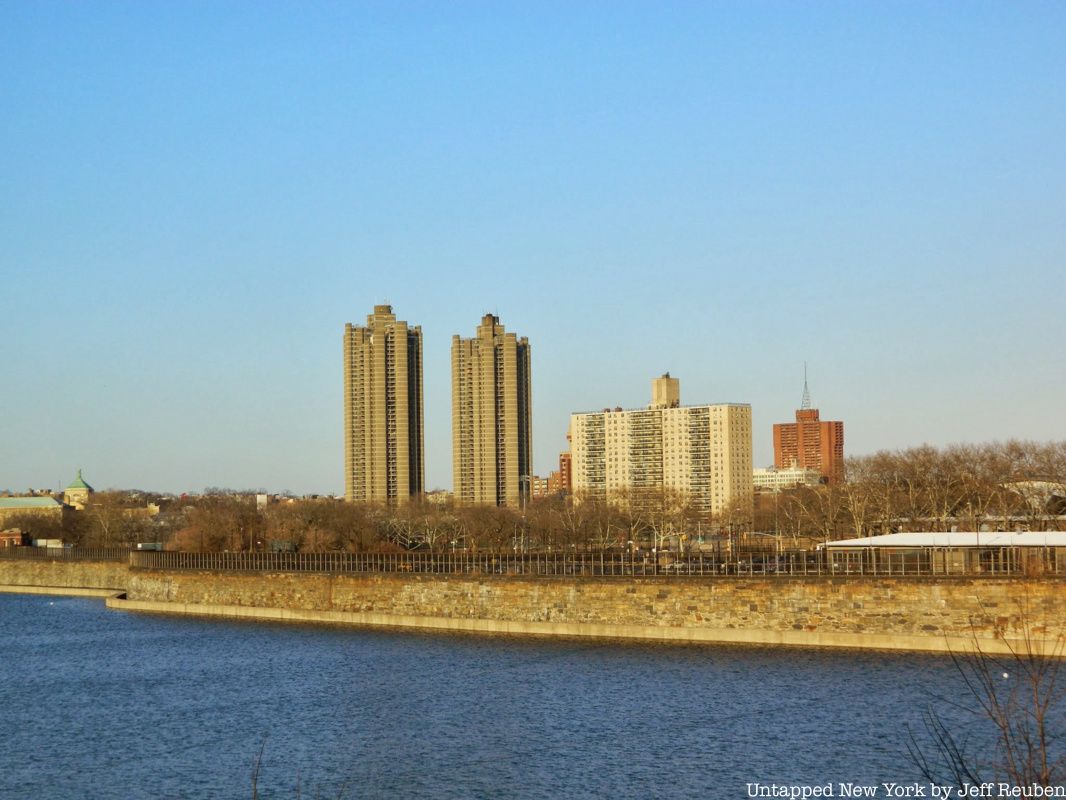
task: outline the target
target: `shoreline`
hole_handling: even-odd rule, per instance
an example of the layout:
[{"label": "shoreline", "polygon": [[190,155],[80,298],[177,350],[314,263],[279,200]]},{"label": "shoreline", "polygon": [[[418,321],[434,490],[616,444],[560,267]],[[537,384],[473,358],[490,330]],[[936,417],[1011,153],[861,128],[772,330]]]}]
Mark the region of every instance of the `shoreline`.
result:
[{"label": "shoreline", "polygon": [[819,648],[950,654],[973,651],[975,644],[988,654],[999,655],[1061,649],[1066,593],[1061,581],[879,579],[853,580],[826,578],[815,580],[734,579],[705,582],[645,578],[624,582],[601,578],[510,578],[499,576],[348,575],[325,573],[239,573],[116,568],[107,564],[52,564],[5,565],[0,593],[100,598],[109,610],[235,620],[306,623],[345,627],[510,636],[576,638],[622,641]]},{"label": "shoreline", "polygon": [[124,594],[124,590],[116,589],[82,588],[73,587],[12,585],[2,584],[0,588],[0,594],[19,594],[101,598],[105,599],[118,594]]},{"label": "shoreline", "polygon": [[[219,619],[321,624],[357,628],[378,628],[541,638],[600,639],[687,644],[805,647],[841,650],[867,650],[947,654],[967,652],[973,650],[973,640],[959,637],[934,637],[812,632],[667,627],[663,626],[536,622],[386,614],[377,612],[319,611],[289,608],[194,604],[162,601],[128,600],[123,592],[106,597],[105,603],[108,609],[127,612],[200,617]],[[1025,646],[1023,640],[1000,639],[981,641],[982,652],[1007,656]]]}]

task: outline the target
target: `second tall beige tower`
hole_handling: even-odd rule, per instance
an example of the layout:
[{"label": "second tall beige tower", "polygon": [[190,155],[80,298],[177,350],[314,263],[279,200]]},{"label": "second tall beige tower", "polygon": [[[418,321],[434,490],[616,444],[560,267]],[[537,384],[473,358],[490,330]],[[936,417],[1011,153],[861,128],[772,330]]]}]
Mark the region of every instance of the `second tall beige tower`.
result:
[{"label": "second tall beige tower", "polygon": [[467,504],[519,505],[529,495],[531,470],[531,404],[530,349],[527,339],[505,331],[495,315],[484,315],[474,338],[453,337],[452,352],[453,485],[456,501]]}]

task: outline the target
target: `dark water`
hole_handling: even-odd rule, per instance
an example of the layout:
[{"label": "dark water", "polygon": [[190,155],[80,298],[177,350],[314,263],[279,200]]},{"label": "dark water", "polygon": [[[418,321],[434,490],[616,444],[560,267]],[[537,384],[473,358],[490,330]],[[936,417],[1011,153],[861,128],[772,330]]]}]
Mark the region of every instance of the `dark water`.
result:
[{"label": "dark water", "polygon": [[814,784],[829,781],[901,781],[919,778],[905,755],[906,724],[916,725],[931,694],[956,694],[959,680],[949,659],[929,656],[782,649],[659,645],[420,634],[146,616],[107,611],[99,600],[0,594],[0,798],[251,798],[251,767],[263,742],[260,797],[301,797],[552,798],[743,798],[749,781]]}]

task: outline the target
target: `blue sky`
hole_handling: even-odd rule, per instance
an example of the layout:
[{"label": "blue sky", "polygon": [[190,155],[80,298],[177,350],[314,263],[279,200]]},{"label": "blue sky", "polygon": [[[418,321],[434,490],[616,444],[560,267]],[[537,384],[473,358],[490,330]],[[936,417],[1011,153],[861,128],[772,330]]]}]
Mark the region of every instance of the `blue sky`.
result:
[{"label": "blue sky", "polygon": [[345,321],[360,322],[383,301],[424,331],[427,483],[451,488],[449,339],[472,334],[482,313],[492,312],[533,345],[534,469],[546,475],[562,448],[570,411],[646,404],[652,377],[668,369],[680,379],[684,403],[751,402],[756,464],[772,462],[771,423],[789,420],[800,399],[804,359],[822,418],[845,420],[847,452],[1009,438],[1066,439],[1066,326],[1061,302],[1066,251],[1066,6],[1060,3],[197,3],[0,3],[0,327],[5,345],[0,422],[0,487],[57,486],[80,466],[94,485],[194,491],[213,485],[324,493],[342,490],[341,335]]}]

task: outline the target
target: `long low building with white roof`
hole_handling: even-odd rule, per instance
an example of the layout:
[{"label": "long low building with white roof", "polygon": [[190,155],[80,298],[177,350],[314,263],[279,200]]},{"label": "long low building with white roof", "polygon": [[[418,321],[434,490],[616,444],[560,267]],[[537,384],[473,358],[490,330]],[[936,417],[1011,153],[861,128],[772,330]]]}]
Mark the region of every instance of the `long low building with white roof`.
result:
[{"label": "long low building with white roof", "polygon": [[1066,575],[1066,531],[1032,531],[1026,532],[954,531],[950,532],[908,532],[826,542],[823,546],[833,570],[847,574],[870,571],[906,574],[915,573],[951,574],[956,573],[1026,574],[1057,573]]}]

